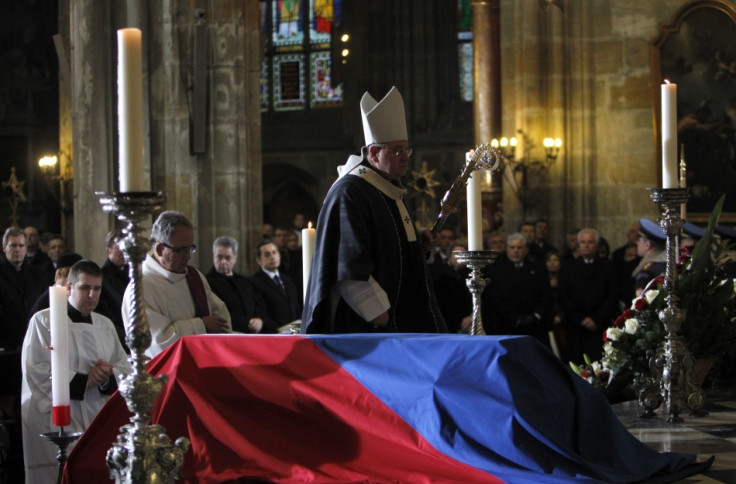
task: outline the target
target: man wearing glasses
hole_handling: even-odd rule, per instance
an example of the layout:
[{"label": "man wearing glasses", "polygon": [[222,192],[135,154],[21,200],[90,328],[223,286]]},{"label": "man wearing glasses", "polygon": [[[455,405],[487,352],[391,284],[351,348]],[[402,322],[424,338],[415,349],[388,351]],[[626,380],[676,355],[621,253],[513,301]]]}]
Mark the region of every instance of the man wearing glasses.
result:
[{"label": "man wearing glasses", "polygon": [[338,167],[339,177],[328,192],[317,222],[317,237],[300,330],[305,333],[405,332],[446,332],[446,327],[436,303],[425,263],[425,250],[402,198],[406,192],[399,182],[408,169],[412,152],[408,139],[403,99],[394,86],[379,103],[367,92],[360,101],[365,141],[361,156],[351,155],[345,165]]},{"label": "man wearing glasses", "polygon": [[[196,250],[193,225],[182,213],[175,211],[165,211],[159,215],[152,228],[152,249],[143,262],[142,271],[143,293],[152,340],[151,346],[145,353],[150,357],[155,356],[182,336],[209,333],[231,333],[231,319],[225,304],[211,290],[205,276],[188,263]],[[123,300],[123,317],[127,327],[130,322],[131,285],[128,285]]]}]

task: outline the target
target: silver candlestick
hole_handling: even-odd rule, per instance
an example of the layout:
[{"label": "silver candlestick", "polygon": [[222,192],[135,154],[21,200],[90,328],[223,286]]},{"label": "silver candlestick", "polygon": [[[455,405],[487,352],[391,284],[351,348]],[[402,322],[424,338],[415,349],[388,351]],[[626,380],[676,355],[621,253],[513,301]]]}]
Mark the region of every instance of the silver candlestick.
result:
[{"label": "silver candlestick", "polygon": [[473,311],[470,332],[471,335],[481,335],[485,334],[482,323],[481,310],[481,295],[488,281],[483,276],[483,271],[485,267],[494,262],[498,255],[496,252],[485,250],[479,251],[455,251],[454,254],[459,262],[472,270],[466,280],[466,284],[472,295],[473,307]]},{"label": "silver candlestick", "polygon": [[651,188],[651,199],[660,206],[663,214],[658,223],[666,234],[666,267],[664,287],[668,294],[666,298],[667,307],[658,313],[666,332],[664,341],[658,348],[657,353],[650,359],[651,381],[639,394],[639,403],[646,411],[645,416],[654,415],[654,410],[663,403],[668,416],[667,422],[675,423],[684,421],[679,415],[686,405],[696,412],[705,405],[704,392],[689,380],[694,364],[694,359],[678,332],[685,317],[685,311],[679,307],[677,261],[679,250],[678,243],[681,233],[683,221],[680,215],[680,208],[689,198],[689,188],[671,188],[667,189]]},{"label": "silver candlestick", "polygon": [[123,229],[124,237],[119,243],[129,267],[130,282],[132,293],[129,318],[131,322],[126,329],[126,342],[131,350],[130,360],[132,373],[121,382],[119,390],[125,399],[129,410],[134,413],[129,423],[121,428],[122,432],[107,453],[107,466],[117,483],[158,483],[171,482],[180,476],[184,453],[189,449],[189,440],[181,436],[174,445],[161,425],[151,423],[151,412],[156,398],[167,381],[166,376],[154,377],[146,371],[146,363],[149,359],[145,354],[151,343],[151,336],[144,306],[142,279],[142,265],[150,245],[150,239],[143,235],[142,223],[150,219],[151,214],[162,209],[166,199],[161,192],[131,192],[115,194],[98,193],[104,211],[112,213],[126,225]]},{"label": "silver candlestick", "polygon": [[83,432],[73,432],[69,433],[65,432],[62,426],[58,432],[49,432],[40,434],[41,437],[55,444],[59,448],[56,458],[58,466],[57,484],[61,484],[63,470],[67,459],[67,448],[70,444],[79,439]]}]

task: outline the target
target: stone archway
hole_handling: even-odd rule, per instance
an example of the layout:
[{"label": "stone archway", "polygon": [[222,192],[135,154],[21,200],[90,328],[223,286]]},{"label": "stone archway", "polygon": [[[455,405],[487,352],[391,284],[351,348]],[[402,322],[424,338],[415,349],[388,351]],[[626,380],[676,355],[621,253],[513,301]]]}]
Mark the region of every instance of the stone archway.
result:
[{"label": "stone archway", "polygon": [[272,164],[263,167],[264,203],[264,222],[270,223],[275,226],[280,225],[291,226],[293,215],[297,213],[302,213],[308,221],[316,222],[320,206],[312,194],[318,185],[318,181],[314,176],[298,167],[286,164]]}]

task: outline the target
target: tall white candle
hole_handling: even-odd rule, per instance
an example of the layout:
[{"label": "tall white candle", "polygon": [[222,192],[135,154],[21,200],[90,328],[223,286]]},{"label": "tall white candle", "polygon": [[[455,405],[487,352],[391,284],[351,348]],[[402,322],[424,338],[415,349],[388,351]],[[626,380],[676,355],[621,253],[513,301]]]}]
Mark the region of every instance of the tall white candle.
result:
[{"label": "tall white candle", "polygon": [[674,188],[678,187],[677,150],[677,85],[666,81],[661,86],[661,118],[662,166],[662,188]]},{"label": "tall white candle", "polygon": [[119,167],[119,176],[120,192],[148,191],[150,187],[146,185],[144,174],[143,115],[142,62],[142,35],[140,30],[135,28],[125,28],[117,31],[118,49],[118,70],[117,74],[118,92]]},{"label": "tall white candle", "polygon": [[57,286],[50,286],[49,291],[51,333],[51,367],[52,389],[52,417],[53,425],[62,427],[70,425],[69,363],[68,350],[68,328],[66,305],[67,298],[65,287]]},{"label": "tall white candle", "polygon": [[[482,191],[481,186],[481,176],[476,169],[468,180],[466,189],[467,205],[468,245],[468,250],[482,250],[482,216],[481,195]],[[470,161],[473,151],[466,152],[466,162]]]},{"label": "tall white candle", "polygon": [[302,260],[303,268],[303,297],[306,302],[307,289],[311,268],[315,242],[316,232],[314,228],[312,228],[312,224],[310,221],[307,228],[302,229],[302,254],[303,262]]}]

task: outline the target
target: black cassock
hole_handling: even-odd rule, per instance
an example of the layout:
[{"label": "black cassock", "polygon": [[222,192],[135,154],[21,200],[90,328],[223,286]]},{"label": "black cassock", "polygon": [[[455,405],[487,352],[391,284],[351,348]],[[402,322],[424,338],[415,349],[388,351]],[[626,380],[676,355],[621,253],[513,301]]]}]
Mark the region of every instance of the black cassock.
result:
[{"label": "black cassock", "polygon": [[[363,162],[334,183],[327,195],[317,221],[315,248],[302,319],[302,333],[406,332],[419,333],[446,332],[446,326],[437,306],[419,238],[411,242],[407,233],[415,234],[413,223],[407,212],[401,214],[396,200],[382,190],[396,194],[399,188],[389,183]],[[376,329],[365,321],[341,298],[337,301],[334,322],[331,317],[332,307],[330,300],[331,289],[340,281],[367,281],[371,275],[386,293],[390,304],[388,326]]]}]

